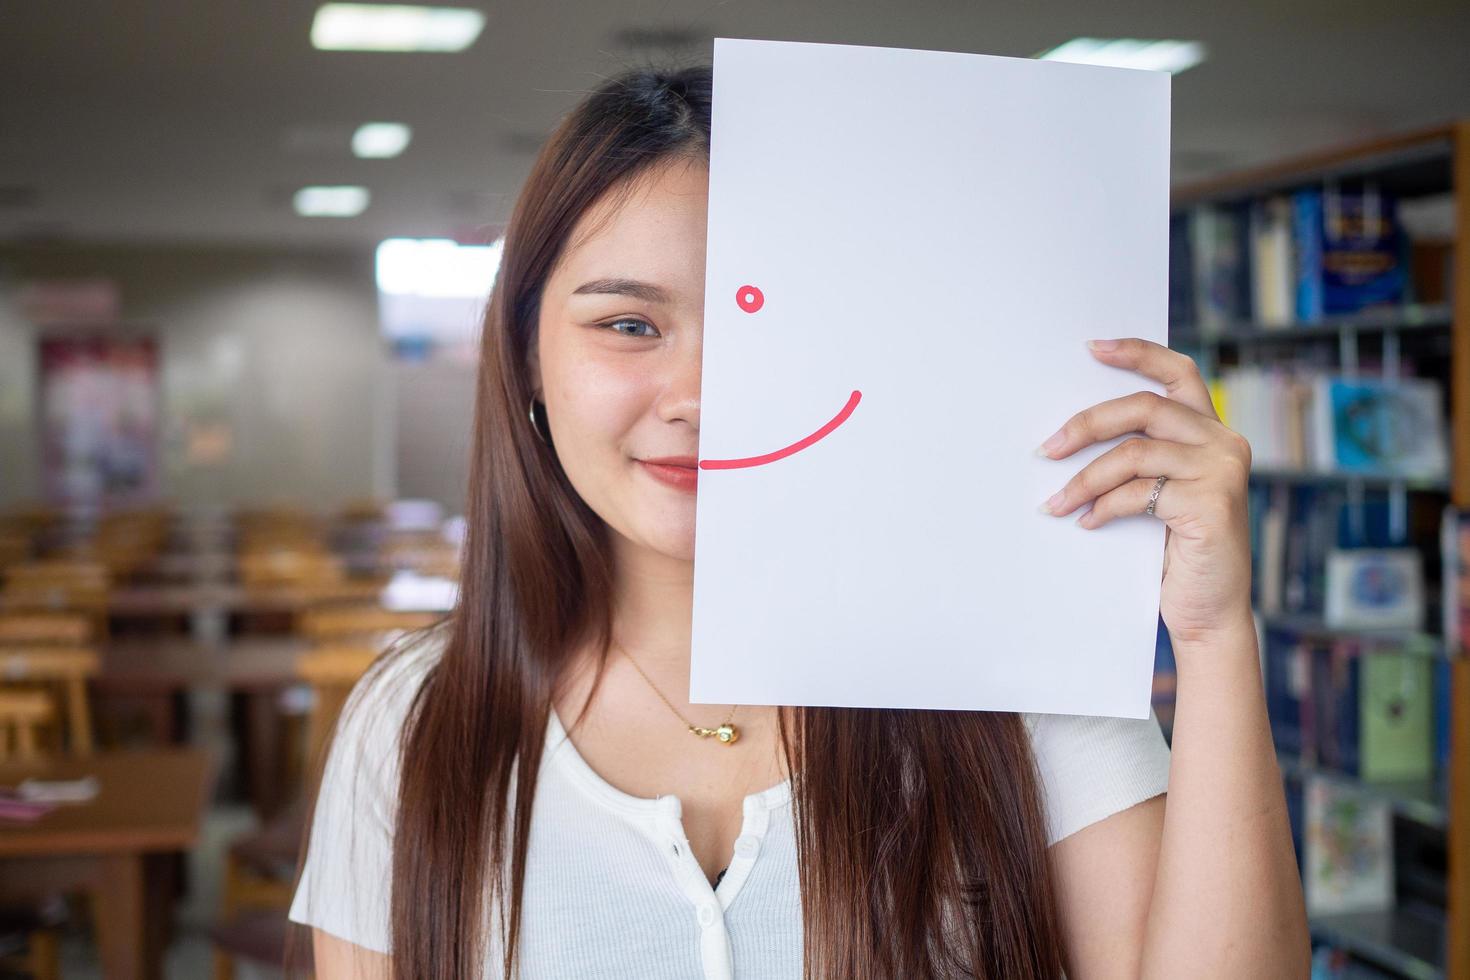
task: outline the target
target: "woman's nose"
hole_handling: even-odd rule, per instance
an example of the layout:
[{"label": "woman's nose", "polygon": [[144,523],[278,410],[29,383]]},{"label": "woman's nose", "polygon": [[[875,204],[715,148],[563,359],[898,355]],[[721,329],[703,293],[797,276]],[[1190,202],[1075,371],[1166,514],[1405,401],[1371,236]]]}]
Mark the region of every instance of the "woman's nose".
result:
[{"label": "woman's nose", "polygon": [[696,333],[692,342],[680,345],[670,353],[668,380],[659,399],[658,414],[665,421],[685,421],[697,430],[699,426],[702,359],[702,344]]}]

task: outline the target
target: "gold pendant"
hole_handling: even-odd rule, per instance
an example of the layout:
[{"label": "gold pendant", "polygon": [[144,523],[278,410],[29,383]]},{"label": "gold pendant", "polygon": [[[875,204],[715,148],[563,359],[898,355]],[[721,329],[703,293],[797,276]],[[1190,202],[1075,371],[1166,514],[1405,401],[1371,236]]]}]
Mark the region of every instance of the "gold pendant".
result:
[{"label": "gold pendant", "polygon": [[691,726],[689,730],[702,737],[713,737],[724,744],[732,744],[738,740],[739,736],[738,728],[726,722],[716,729]]}]

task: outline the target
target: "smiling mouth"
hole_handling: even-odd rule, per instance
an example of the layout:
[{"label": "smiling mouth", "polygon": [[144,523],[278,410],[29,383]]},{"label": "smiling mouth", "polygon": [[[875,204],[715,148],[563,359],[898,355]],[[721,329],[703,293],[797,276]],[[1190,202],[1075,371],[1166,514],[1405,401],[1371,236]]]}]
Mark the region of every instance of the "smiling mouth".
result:
[{"label": "smiling mouth", "polygon": [[731,469],[751,467],[767,464],[790,456],[814,444],[827,436],[845,422],[852,413],[861,398],[861,391],[854,390],[846,404],[832,419],[811,434],[783,448],[763,455],[733,459],[710,459],[700,460],[698,464],[700,469]]}]

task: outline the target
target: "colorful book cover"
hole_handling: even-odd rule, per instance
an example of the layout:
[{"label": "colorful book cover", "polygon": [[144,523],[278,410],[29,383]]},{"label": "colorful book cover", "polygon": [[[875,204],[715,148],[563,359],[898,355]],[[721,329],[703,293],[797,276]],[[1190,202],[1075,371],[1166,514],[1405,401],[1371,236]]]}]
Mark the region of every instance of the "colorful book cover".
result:
[{"label": "colorful book cover", "polygon": [[1387,801],[1368,798],[1350,787],[1323,777],[1307,774],[1304,787],[1304,885],[1308,915],[1316,915],[1389,909],[1393,904],[1393,865],[1392,812]]},{"label": "colorful book cover", "polygon": [[1344,471],[1388,474],[1441,480],[1448,472],[1448,452],[1441,386],[1433,379],[1409,378],[1395,380],[1335,378],[1329,382],[1327,391],[1333,465]]},{"label": "colorful book cover", "polygon": [[1295,310],[1297,321],[1304,323],[1317,323],[1323,318],[1324,308],[1322,269],[1322,202],[1320,190],[1304,190],[1293,195],[1292,202],[1295,248],[1296,279],[1295,284]]},{"label": "colorful book cover", "polygon": [[1335,628],[1422,630],[1426,604],[1423,585],[1423,556],[1416,548],[1333,549],[1327,556],[1326,565],[1327,590],[1324,613],[1325,623]]},{"label": "colorful book cover", "polygon": [[1403,301],[1407,279],[1403,237],[1398,226],[1394,198],[1369,187],[1356,191],[1343,191],[1330,187],[1322,194],[1322,275],[1323,307],[1325,314],[1350,314],[1372,306],[1397,304]]},{"label": "colorful book cover", "polygon": [[1457,655],[1462,651],[1470,650],[1470,515],[1449,504],[1442,512],[1440,535],[1442,570],[1443,634],[1451,652]]},{"label": "colorful book cover", "polygon": [[1207,384],[1211,399],[1213,408],[1223,424],[1233,427],[1229,414],[1230,405],[1226,394],[1227,390],[1225,381],[1220,376],[1209,380]]},{"label": "colorful book cover", "polygon": [[1361,700],[1359,706],[1361,737],[1360,777],[1365,781],[1426,780],[1433,775],[1433,744],[1434,702],[1431,684],[1432,661],[1424,656],[1390,652],[1375,652],[1362,654]]}]

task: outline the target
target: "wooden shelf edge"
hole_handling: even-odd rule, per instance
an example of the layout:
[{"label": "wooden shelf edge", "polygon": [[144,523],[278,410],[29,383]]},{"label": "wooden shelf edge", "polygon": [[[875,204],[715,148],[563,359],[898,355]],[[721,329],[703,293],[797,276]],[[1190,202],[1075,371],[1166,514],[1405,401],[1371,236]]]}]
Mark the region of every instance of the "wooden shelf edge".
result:
[{"label": "wooden shelf edge", "polygon": [[1302,155],[1280,162],[1253,167],[1224,176],[1179,185],[1171,190],[1171,208],[1236,195],[1250,195],[1253,189],[1284,184],[1297,179],[1308,180],[1325,171],[1331,171],[1374,156],[1385,156],[1444,143],[1448,152],[1453,150],[1457,132],[1464,124],[1449,122],[1394,135],[1330,148]]}]

